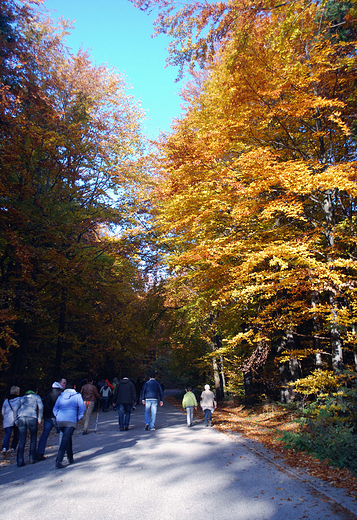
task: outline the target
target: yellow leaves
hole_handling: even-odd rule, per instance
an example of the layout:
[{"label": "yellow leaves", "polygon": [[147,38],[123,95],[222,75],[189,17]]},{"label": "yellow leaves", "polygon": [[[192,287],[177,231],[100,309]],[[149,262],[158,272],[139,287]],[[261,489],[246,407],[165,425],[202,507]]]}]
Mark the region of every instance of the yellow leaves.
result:
[{"label": "yellow leaves", "polygon": [[296,380],[289,385],[293,386],[296,391],[305,395],[319,395],[323,393],[329,394],[338,388],[345,379],[345,375],[340,376],[329,370],[314,370],[310,375],[304,378]]},{"label": "yellow leaves", "polygon": [[295,359],[301,361],[307,358],[311,358],[315,356],[320,353],[321,353],[321,349],[306,348],[304,349],[293,349],[288,351],[284,351],[277,359],[278,364],[283,364],[290,361],[290,360]]},{"label": "yellow leaves", "polygon": [[288,269],[289,265],[289,263],[280,258],[274,256],[269,262],[270,267],[276,267],[278,266],[280,270],[283,270]]}]

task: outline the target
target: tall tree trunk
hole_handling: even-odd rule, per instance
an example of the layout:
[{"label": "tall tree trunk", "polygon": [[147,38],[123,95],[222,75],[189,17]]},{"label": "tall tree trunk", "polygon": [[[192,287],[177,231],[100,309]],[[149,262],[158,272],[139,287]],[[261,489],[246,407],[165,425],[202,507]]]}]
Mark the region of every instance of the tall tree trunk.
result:
[{"label": "tall tree trunk", "polygon": [[244,400],[246,405],[249,405],[254,403],[254,390],[253,386],[252,373],[250,369],[249,371],[247,371],[243,372],[244,386]]},{"label": "tall tree trunk", "polygon": [[222,397],[221,394],[220,382],[219,371],[216,357],[213,357],[212,360],[213,375],[214,377],[216,400],[221,400]]},{"label": "tall tree trunk", "polygon": [[28,322],[17,322],[15,327],[15,331],[18,339],[18,343],[19,347],[16,349],[14,365],[13,366],[12,375],[11,379],[13,384],[17,384],[21,382],[26,368],[28,349],[29,351],[29,339],[30,335]]},{"label": "tall tree trunk", "polygon": [[334,372],[338,373],[342,371],[344,367],[343,358],[343,354],[342,343],[341,339],[340,334],[337,328],[333,327],[331,331],[331,339],[332,361],[332,367]]},{"label": "tall tree trunk", "polygon": [[[317,370],[321,370],[323,365],[322,358],[322,354],[321,352],[317,352],[315,356],[315,362]],[[317,305],[319,301],[319,296],[317,292],[313,291],[311,295],[311,302],[312,308],[316,308]],[[320,347],[320,339],[315,336],[315,334],[314,334],[313,339],[314,345],[314,349],[319,351]],[[318,328],[317,325],[316,318],[314,315],[313,320],[313,329],[314,333],[316,332]]]},{"label": "tall tree trunk", "polygon": [[[297,380],[301,375],[301,368],[299,360],[295,357],[291,356],[288,363],[285,363],[284,366],[280,367],[281,388],[280,397],[282,403],[288,403],[295,399],[295,393],[293,389],[289,384],[289,382]],[[294,336],[291,330],[288,330],[285,337],[282,341],[281,345],[278,351],[283,350],[294,351],[296,347]]]},{"label": "tall tree trunk", "polygon": [[65,346],[65,340],[64,340],[66,321],[67,299],[68,290],[65,288],[62,289],[61,298],[60,311],[59,320],[58,335],[55,362],[53,372],[53,377],[56,381],[60,376],[64,346]]}]

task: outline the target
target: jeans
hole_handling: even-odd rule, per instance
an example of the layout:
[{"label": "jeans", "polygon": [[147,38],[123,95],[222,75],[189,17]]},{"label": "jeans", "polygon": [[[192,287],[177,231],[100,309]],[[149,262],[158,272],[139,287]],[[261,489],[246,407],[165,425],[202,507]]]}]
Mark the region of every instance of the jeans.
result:
[{"label": "jeans", "polygon": [[187,425],[190,426],[193,422],[193,413],[194,407],[192,406],[188,406],[186,407],[187,419]]},{"label": "jeans", "polygon": [[146,399],[145,402],[145,424],[149,424],[150,429],[154,428],[155,427],[155,423],[157,411],[158,403],[157,399]]},{"label": "jeans", "polygon": [[[132,407],[132,404],[123,403],[119,403],[118,406],[118,415],[119,427],[121,428],[128,427],[129,425]],[[125,420],[124,417],[124,413],[125,415]]]},{"label": "jeans", "polygon": [[204,418],[205,426],[209,426],[207,425],[210,424],[212,420],[212,411],[209,409],[205,409],[204,412]]},{"label": "jeans", "polygon": [[19,444],[17,454],[17,465],[19,466],[23,465],[24,461],[24,450],[26,442],[27,434],[27,428],[29,429],[30,435],[30,441],[29,458],[30,462],[35,462],[38,422],[37,418],[23,416],[18,418],[19,440]]},{"label": "jeans", "polygon": [[95,404],[95,402],[93,401],[89,401],[87,407],[86,406],[86,411],[84,416],[83,431],[86,432],[88,431],[89,421],[90,423],[90,418],[94,408]]},{"label": "jeans", "polygon": [[60,430],[63,434],[61,443],[57,455],[56,462],[62,463],[65,452],[67,452],[67,457],[69,462],[73,462],[73,456],[72,437],[74,430],[75,432],[75,427],[71,426],[64,427],[60,427]]},{"label": "jeans", "polygon": [[103,412],[107,412],[108,410],[109,397],[105,398],[102,398],[102,408]]},{"label": "jeans", "polygon": [[53,427],[54,427],[58,430],[56,423],[54,418],[45,418],[44,421],[43,431],[38,443],[37,454],[39,454],[44,455],[48,437]]},{"label": "jeans", "polygon": [[2,448],[6,448],[7,451],[9,449],[11,433],[13,430],[13,439],[11,444],[11,448],[15,450],[17,446],[19,438],[19,431],[17,425],[12,425],[14,426],[6,427],[5,429]]}]

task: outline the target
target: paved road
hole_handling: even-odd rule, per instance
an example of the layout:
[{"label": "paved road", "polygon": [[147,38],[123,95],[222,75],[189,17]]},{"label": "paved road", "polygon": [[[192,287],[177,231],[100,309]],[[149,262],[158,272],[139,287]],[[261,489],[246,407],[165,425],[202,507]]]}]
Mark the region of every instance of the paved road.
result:
[{"label": "paved road", "polygon": [[144,431],[143,406],[133,412],[130,431],[122,432],[118,431],[117,414],[113,411],[100,415],[98,432],[84,436],[77,430],[74,436],[75,464],[62,469],[54,469],[57,435],[51,436],[46,453],[48,457],[45,461],[19,468],[14,464],[3,467],[0,472],[0,517],[5,520],[86,520],[90,519],[161,520],[296,520],[301,519],[318,520],[357,519],[357,505],[341,492],[293,471],[277,465],[259,445],[238,435],[231,436],[206,427],[199,421],[191,428],[187,428],[185,415],[167,403],[158,411],[157,431]]}]

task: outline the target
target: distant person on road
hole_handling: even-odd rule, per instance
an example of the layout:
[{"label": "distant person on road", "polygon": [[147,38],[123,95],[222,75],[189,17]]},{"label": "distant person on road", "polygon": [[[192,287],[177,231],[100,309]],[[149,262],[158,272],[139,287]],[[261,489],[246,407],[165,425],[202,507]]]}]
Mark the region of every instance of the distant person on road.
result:
[{"label": "distant person on road", "polygon": [[46,458],[44,455],[48,437],[53,427],[55,427],[59,433],[59,431],[54,414],[53,413],[53,408],[60,394],[62,393],[66,386],[66,378],[60,378],[52,384],[52,387],[50,392],[44,396],[43,400],[44,408],[43,417],[44,415],[44,422],[43,431],[38,443],[37,451],[36,456],[36,461],[41,461]]},{"label": "distant person on road", "polygon": [[191,387],[187,387],[186,392],[183,398],[182,402],[182,406],[185,410],[186,408],[187,420],[187,427],[191,427],[193,423],[193,411],[198,409],[197,408],[197,401],[195,396],[193,392],[192,391]]},{"label": "distant person on road", "polygon": [[112,393],[112,391],[110,387],[109,386],[108,382],[104,382],[104,383],[99,392],[102,400],[102,408],[103,412],[108,412],[108,406],[110,397]]},{"label": "distant person on road", "polygon": [[145,405],[145,430],[155,430],[155,425],[158,403],[159,401],[161,406],[163,406],[163,393],[161,385],[156,381],[156,372],[151,372],[149,378],[149,379],[143,386],[141,393],[141,400],[143,405]]},{"label": "distant person on road", "polygon": [[13,411],[15,403],[19,400],[20,388],[16,386],[12,386],[10,390],[9,397],[3,401],[2,409],[4,434],[2,448],[2,453],[6,453],[7,450],[9,450],[11,434],[13,431],[13,437],[11,445],[11,450],[13,453],[16,449],[18,443],[19,435],[18,427],[14,424],[14,415]]},{"label": "distant person on road", "polygon": [[43,415],[43,404],[41,399],[37,394],[37,385],[33,384],[28,384],[28,391],[13,405],[14,421],[19,430],[19,444],[17,452],[17,467],[25,466],[24,457],[24,452],[27,436],[27,428],[30,433],[29,464],[36,463],[36,446],[38,425],[41,423]]},{"label": "distant person on road", "polygon": [[90,419],[96,403],[100,401],[101,397],[95,385],[94,386],[93,378],[89,378],[87,383],[81,387],[81,393],[86,409],[85,415],[84,416],[83,435],[88,434],[88,430]]},{"label": "distant person on road", "polygon": [[201,393],[200,402],[201,407],[204,412],[204,421],[206,427],[212,426],[212,414],[217,407],[217,403],[216,402],[214,393],[210,389],[210,387],[207,383],[205,386],[205,390]]},{"label": "distant person on road", "polygon": [[72,441],[72,436],[78,421],[84,416],[86,409],[84,402],[80,393],[76,392],[75,385],[71,382],[67,382],[66,387],[62,394],[57,399],[53,409],[53,413],[56,418],[57,424],[63,435],[56,459],[55,466],[59,469],[64,467],[62,462],[66,451],[69,464],[74,463]]},{"label": "distant person on road", "polygon": [[135,386],[137,398],[137,404],[140,404],[140,399],[142,388],[145,382],[142,377],[139,376],[137,379],[136,383],[135,381]]},{"label": "distant person on road", "polygon": [[113,407],[118,408],[118,417],[119,427],[120,431],[128,430],[129,428],[130,419],[132,408],[136,403],[136,392],[134,384],[130,381],[128,377],[123,377],[117,384],[114,391],[113,400]]}]

